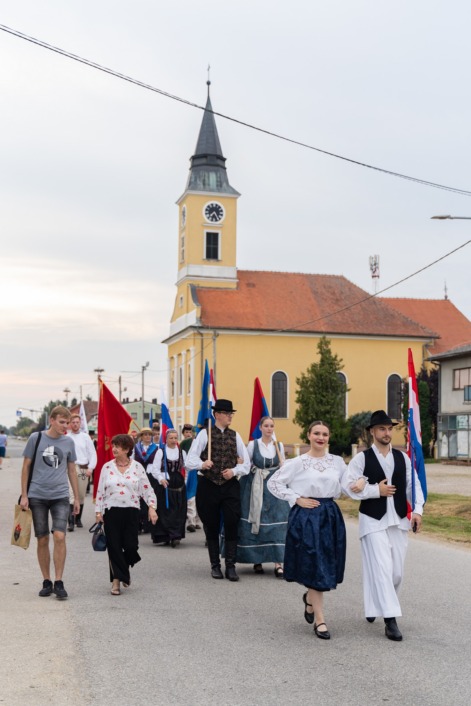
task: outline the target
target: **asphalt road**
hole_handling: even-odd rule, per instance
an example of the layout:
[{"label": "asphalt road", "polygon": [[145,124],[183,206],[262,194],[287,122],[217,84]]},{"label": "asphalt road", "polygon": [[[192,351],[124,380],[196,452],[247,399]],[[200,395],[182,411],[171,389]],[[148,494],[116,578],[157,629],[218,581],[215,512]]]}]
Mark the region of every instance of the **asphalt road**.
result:
[{"label": "asphalt road", "polygon": [[[114,702],[125,706],[158,705],[276,706],[305,703],[319,704],[428,706],[470,704],[469,657],[471,650],[471,551],[411,536],[405,583],[401,600],[404,616],[399,622],[405,638],[401,644],[386,640],[381,620],[370,626],[363,618],[360,557],[356,523],[349,520],[347,569],[344,584],[326,596],[326,618],[333,639],[329,642],[318,640],[303,619],[302,588],[276,579],[270,569],[264,576],[253,575],[250,567],[239,567],[240,583],[211,580],[201,531],[188,537],[177,549],[153,546],[147,536],[141,537],[141,563],[134,568],[132,586],[119,597],[110,596],[106,555],[92,552],[87,528],[69,534],[65,584],[70,596],[68,601],[37,597],[41,582],[33,543],[27,552],[9,546],[14,504],[18,496],[20,459],[10,458],[0,472],[0,604],[2,635],[0,646],[0,703],[9,706],[104,706]],[[93,507],[88,497],[84,516],[86,528],[93,523]]]}]

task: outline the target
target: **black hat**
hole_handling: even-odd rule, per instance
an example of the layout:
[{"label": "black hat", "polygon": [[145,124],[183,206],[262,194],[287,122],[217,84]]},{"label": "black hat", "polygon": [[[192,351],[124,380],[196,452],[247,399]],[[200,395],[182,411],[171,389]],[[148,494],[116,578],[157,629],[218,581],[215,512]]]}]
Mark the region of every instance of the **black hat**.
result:
[{"label": "black hat", "polygon": [[378,410],[373,412],[370,419],[370,424],[365,429],[370,430],[373,426],[380,425],[390,425],[395,426],[399,424],[398,422],[394,422],[386,413],[384,410]]},{"label": "black hat", "polygon": [[214,412],[226,412],[231,413],[236,412],[232,405],[232,401],[230,400],[220,398],[220,399],[217,400],[215,405],[213,409]]}]

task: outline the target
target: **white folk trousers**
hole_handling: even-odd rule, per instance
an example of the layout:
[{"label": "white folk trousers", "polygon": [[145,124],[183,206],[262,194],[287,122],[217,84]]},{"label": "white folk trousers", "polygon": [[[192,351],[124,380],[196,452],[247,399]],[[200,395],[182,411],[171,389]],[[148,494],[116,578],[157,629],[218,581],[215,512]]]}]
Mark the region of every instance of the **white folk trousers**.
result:
[{"label": "white folk trousers", "polygon": [[365,617],[401,617],[402,613],[398,597],[403,578],[405,557],[408,543],[408,532],[395,526],[391,526],[384,530],[370,533],[361,538],[363,567],[364,605]]}]

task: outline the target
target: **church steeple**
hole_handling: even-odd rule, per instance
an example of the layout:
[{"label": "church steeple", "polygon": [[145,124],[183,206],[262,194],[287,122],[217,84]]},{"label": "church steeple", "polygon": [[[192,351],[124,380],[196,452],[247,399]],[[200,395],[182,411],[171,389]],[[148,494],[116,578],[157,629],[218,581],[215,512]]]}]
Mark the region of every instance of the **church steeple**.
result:
[{"label": "church steeple", "polygon": [[195,153],[191,158],[191,166],[186,191],[197,192],[204,192],[239,195],[237,191],[230,185],[225,165],[226,160],[223,156],[210,97],[210,83],[208,79],[208,94],[202,122],[197,142]]}]

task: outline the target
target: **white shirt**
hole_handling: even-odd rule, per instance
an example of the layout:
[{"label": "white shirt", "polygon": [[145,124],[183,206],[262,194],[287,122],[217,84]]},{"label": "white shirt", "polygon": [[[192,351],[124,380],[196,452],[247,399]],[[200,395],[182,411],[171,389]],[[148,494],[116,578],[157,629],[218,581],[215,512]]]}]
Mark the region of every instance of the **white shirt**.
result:
[{"label": "white shirt", "polygon": [[[406,531],[410,529],[410,521],[407,516],[401,519],[396,512],[393,496],[387,496],[387,510],[384,516],[379,520],[359,512],[359,534],[360,538],[372,532],[383,530],[390,526],[396,526]],[[342,485],[345,493],[356,500],[380,498],[379,485],[366,483],[364,490],[359,493],[353,493],[348,487],[364,475],[365,463],[365,454],[361,451],[350,462]],[[394,470],[394,457],[390,446],[387,456],[383,455],[374,443],[372,447],[389,484],[391,484]],[[424,499],[419,479],[415,471],[415,482],[416,502],[413,512],[422,515],[423,511]],[[410,458],[403,451],[406,467],[406,497],[410,504],[412,493],[412,476]]]},{"label": "white shirt", "polygon": [[342,492],[341,482],[347,470],[347,466],[341,457],[326,453],[322,458],[313,457],[308,454],[304,454],[287,461],[267,482],[267,486],[270,492],[277,497],[288,502],[292,508],[299,497],[322,498],[338,498]]},{"label": "white shirt", "polygon": [[157,507],[156,497],[143,467],[140,463],[132,460],[128,469],[123,473],[118,469],[114,460],[103,465],[100,476],[96,499],[96,513],[102,513],[112,507],[121,507],[140,508],[140,496],[144,499],[147,505]]},{"label": "white shirt", "polygon": [[77,432],[77,433],[69,431],[67,434],[74,442],[77,459],[76,464],[83,466],[87,465],[88,468],[92,470],[95,468],[97,461],[97,456],[94,444],[89,435],[84,432]]},{"label": "white shirt", "polygon": [[[162,469],[163,450],[159,448],[155,456],[152,464],[147,467],[147,473],[153,476],[160,483],[161,480],[166,479],[165,473]],[[179,457],[179,447],[172,448],[166,447],[166,456],[169,461],[177,461]],[[186,452],[182,451],[183,464],[185,465],[187,456]]]},{"label": "white shirt", "polygon": [[[277,457],[277,453],[275,444],[272,439],[267,445],[262,440],[262,438],[257,439],[259,451],[263,458],[270,459]],[[247,451],[250,461],[253,462],[254,440],[251,440],[247,446]],[[281,442],[278,442],[281,457],[281,461],[284,462],[285,458],[284,448]]]},{"label": "white shirt", "polygon": [[[200,457],[203,452],[206,448],[208,443],[207,429],[202,429],[194,440],[189,451],[186,464],[187,470],[196,470],[201,471],[203,463]],[[243,458],[243,463],[237,465],[233,468],[234,476],[240,476],[248,474],[250,470],[250,460],[245,446],[239,434],[236,431],[237,453],[238,457]]]}]

